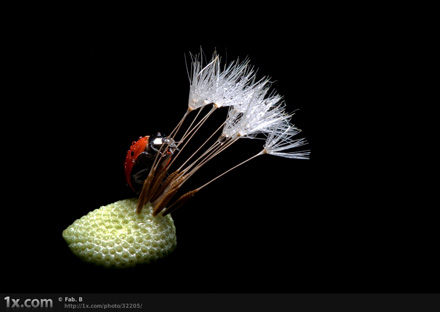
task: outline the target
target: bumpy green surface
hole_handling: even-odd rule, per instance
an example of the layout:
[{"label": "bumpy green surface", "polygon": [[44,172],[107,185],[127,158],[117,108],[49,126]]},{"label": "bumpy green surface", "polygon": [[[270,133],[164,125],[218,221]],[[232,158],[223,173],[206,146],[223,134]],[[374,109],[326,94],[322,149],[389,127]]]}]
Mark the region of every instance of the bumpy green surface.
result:
[{"label": "bumpy green surface", "polygon": [[141,263],[147,263],[161,258],[173,251],[176,246],[176,231],[171,215],[163,216],[159,215],[155,217],[152,216],[152,208],[150,204],[146,204],[140,214],[136,214],[137,199],[126,199],[104,206],[89,213],[76,221],[63,232],[63,236],[73,253],[85,261],[108,267],[131,267]]}]

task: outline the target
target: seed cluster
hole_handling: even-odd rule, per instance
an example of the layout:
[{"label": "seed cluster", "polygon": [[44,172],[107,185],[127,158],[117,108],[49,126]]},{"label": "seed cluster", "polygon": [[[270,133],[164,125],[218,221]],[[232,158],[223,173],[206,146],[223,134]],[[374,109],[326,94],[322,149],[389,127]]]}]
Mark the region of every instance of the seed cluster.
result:
[{"label": "seed cluster", "polygon": [[176,246],[176,232],[173,220],[170,215],[165,216],[159,215],[152,217],[152,207],[149,203],[144,206],[140,214],[136,214],[137,199],[125,199],[99,208],[78,219],[63,232],[63,236],[72,252],[85,261],[108,267],[131,267],[141,263],[148,263],[166,256],[173,251]]}]

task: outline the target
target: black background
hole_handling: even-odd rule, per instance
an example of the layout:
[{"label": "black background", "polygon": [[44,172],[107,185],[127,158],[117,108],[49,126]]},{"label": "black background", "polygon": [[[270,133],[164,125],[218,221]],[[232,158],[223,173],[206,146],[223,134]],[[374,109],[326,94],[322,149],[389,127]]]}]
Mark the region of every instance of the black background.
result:
[{"label": "black background", "polygon": [[[3,206],[2,292],[57,292],[258,293],[324,292],[329,293],[438,292],[436,258],[433,245],[434,223],[430,207],[413,194],[403,180],[409,174],[388,151],[395,143],[388,131],[393,119],[384,113],[390,103],[387,92],[394,86],[389,75],[395,59],[392,31],[377,30],[368,18],[358,24],[358,16],[333,15],[314,9],[293,11],[292,16],[278,16],[269,11],[260,16],[229,14],[230,21],[191,15],[183,22],[151,11],[144,17],[102,12],[66,18],[63,13],[56,18],[35,18],[30,23],[13,22],[7,32],[10,42],[5,62],[10,70],[7,87],[13,96],[7,100],[13,125],[3,131],[5,147],[5,171],[12,174],[3,197],[12,200]],[[288,112],[299,108],[293,119],[309,142],[311,160],[292,160],[263,156],[230,173],[202,191],[173,215],[177,231],[178,247],[170,257],[158,263],[125,270],[110,270],[83,263],[70,252],[61,234],[74,220],[103,205],[134,196],[124,180],[123,161],[129,145],[141,135],[171,131],[186,109],[189,84],[184,57],[199,52],[201,47],[208,57],[215,50],[228,61],[249,56],[260,77],[268,75],[275,81],[274,88],[285,97]],[[259,150],[259,142],[238,142],[185,186],[188,191]],[[219,111],[203,131],[214,130],[226,111]]]}]

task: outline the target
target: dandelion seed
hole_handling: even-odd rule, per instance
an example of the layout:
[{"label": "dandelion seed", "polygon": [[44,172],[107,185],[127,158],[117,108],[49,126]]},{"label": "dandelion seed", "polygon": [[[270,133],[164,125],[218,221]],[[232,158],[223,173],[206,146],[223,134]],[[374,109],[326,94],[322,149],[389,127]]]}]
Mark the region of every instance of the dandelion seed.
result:
[{"label": "dandelion seed", "polygon": [[280,96],[274,93],[266,98],[267,90],[263,90],[257,94],[246,103],[237,107],[230,107],[228,117],[223,132],[223,136],[228,137],[232,137],[236,136],[250,138],[254,138],[261,134],[272,131],[271,130],[278,124],[291,117],[284,110],[285,105]]},{"label": "dandelion seed", "polygon": [[225,107],[239,104],[250,92],[249,88],[252,84],[255,77],[255,71],[249,64],[249,59],[239,63],[239,60],[232,62],[222,70],[221,67],[221,58],[215,52],[212,59],[208,64],[204,65],[203,60],[203,55],[200,53],[199,55],[191,56],[192,60],[191,66],[190,85],[190,89],[188,103],[189,110],[194,110],[212,103],[217,107]]},{"label": "dandelion seed", "polygon": [[304,138],[296,139],[291,139],[299,133],[299,130],[293,126],[288,124],[275,129],[269,133],[265,143],[263,152],[266,154],[287,158],[294,159],[309,159],[310,151],[300,151],[294,150],[308,143],[306,141]]}]

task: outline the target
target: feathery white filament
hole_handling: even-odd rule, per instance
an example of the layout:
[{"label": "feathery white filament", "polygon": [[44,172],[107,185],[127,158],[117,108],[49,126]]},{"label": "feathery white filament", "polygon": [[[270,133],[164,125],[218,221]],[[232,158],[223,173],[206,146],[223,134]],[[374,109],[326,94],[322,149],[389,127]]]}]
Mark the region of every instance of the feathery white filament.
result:
[{"label": "feathery white filament", "polygon": [[263,152],[266,154],[293,159],[308,159],[310,152],[308,151],[294,151],[293,149],[304,145],[308,142],[303,138],[299,139],[292,139],[295,135],[299,133],[299,130],[289,123],[281,124],[279,128],[275,129],[269,133],[265,143]]},{"label": "feathery white filament", "polygon": [[200,55],[192,56],[190,82],[190,89],[188,102],[188,106],[191,111],[212,103],[218,107],[236,105],[241,103],[241,101],[248,97],[251,88],[249,88],[253,83],[255,79],[255,71],[249,64],[249,60],[245,60],[241,64],[238,60],[231,63],[222,70],[220,65],[221,61],[220,57],[215,54],[210,62],[206,65],[203,64],[203,58],[201,54]]},{"label": "feathery white filament", "polygon": [[248,102],[243,105],[236,106],[230,108],[225,126],[223,130],[223,135],[226,137],[233,137],[235,136],[249,138],[255,138],[258,134],[270,132],[272,129],[277,128],[277,124],[281,123],[290,118],[290,115],[286,114],[284,110],[285,105],[280,95],[274,93],[266,98],[267,89],[256,93]]}]

